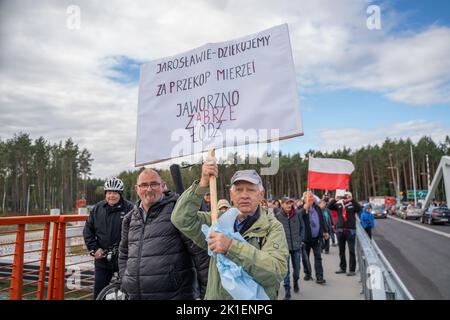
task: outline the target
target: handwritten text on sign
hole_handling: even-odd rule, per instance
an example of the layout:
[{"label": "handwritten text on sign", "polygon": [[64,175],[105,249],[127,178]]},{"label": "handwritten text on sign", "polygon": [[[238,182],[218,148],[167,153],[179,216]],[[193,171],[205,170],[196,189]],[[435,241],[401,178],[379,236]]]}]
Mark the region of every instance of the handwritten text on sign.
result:
[{"label": "handwritten text on sign", "polygon": [[[303,135],[300,115],[294,69],[287,25],[281,25],[248,37],[221,43],[209,44],[179,55],[149,62],[141,67],[136,154],[136,165],[155,162],[179,156],[191,154],[193,150],[206,151],[212,147],[216,148],[250,143],[267,141],[268,137],[256,137],[255,141],[249,141],[243,137],[228,137],[223,133],[229,129],[279,130],[281,138]],[[175,155],[172,152],[182,139],[185,143],[187,138],[190,146],[195,146]],[[174,132],[179,132],[182,128],[183,136],[174,137]]]}]

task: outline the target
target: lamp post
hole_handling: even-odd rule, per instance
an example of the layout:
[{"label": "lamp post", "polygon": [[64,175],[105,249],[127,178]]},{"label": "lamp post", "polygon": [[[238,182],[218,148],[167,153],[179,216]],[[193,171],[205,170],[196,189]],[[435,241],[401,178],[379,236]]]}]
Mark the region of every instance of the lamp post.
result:
[{"label": "lamp post", "polygon": [[393,166],[391,167],[387,167],[387,169],[396,169],[397,179],[397,183],[395,183],[394,182],[397,195],[396,193],[396,199],[398,205],[400,201],[398,200],[400,195],[400,183],[399,174],[399,170],[397,166]]},{"label": "lamp post", "polygon": [[26,215],[27,217],[29,214],[29,209],[30,193],[30,188],[35,186],[33,185],[35,184],[31,184],[28,186],[27,199]]},{"label": "lamp post", "polygon": [[418,206],[417,205],[416,187],[416,181],[414,167],[414,162],[413,153],[412,144],[410,145],[411,159],[411,165],[412,177],[413,183],[414,201],[414,207]]}]

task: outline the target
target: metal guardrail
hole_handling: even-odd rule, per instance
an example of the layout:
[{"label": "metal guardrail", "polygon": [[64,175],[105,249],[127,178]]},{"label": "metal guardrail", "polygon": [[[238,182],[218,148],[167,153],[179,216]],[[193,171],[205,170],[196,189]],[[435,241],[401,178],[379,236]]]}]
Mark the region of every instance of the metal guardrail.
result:
[{"label": "metal guardrail", "polygon": [[[11,281],[10,287],[0,290],[0,294],[4,291],[9,290],[8,299],[21,299],[26,296],[37,294],[37,299],[44,299],[44,291],[47,290],[47,299],[64,299],[65,294],[81,292],[89,288],[88,293],[76,299],[84,299],[92,295],[92,271],[88,269],[79,270],[77,278],[78,285],[69,291],[65,290],[66,283],[73,272],[73,265],[79,265],[85,262],[84,260],[74,262],[70,261],[70,247],[79,245],[77,241],[77,234],[70,231],[81,226],[66,226],[67,222],[74,221],[76,222],[86,220],[87,216],[36,216],[38,217],[0,218],[0,225],[18,225],[17,231],[3,233],[3,235],[11,233],[17,240],[6,243],[2,243],[3,247],[0,256],[4,258],[11,256],[11,263],[0,264],[0,275]],[[361,278],[361,293],[364,294],[366,300],[415,300],[398,276],[375,242],[370,239],[357,221],[356,245],[357,256]],[[25,227],[26,223],[44,223],[44,229],[39,229],[42,236],[36,239],[29,239],[25,237]],[[23,285],[37,284],[37,290],[23,294]],[[39,256],[32,258],[36,266],[32,265],[25,257],[26,252]],[[39,248],[34,248],[29,243],[41,243]],[[54,223],[53,232],[50,232],[50,223]],[[47,256],[50,252],[49,259],[51,265],[47,266]],[[91,257],[86,254],[86,262],[91,261]],[[75,254],[85,259],[83,253]],[[37,233],[37,229],[29,233]]]},{"label": "metal guardrail", "polygon": [[[45,215],[41,216],[0,218],[0,226],[8,226],[17,225],[16,231],[0,232],[0,286],[0,299],[6,298],[12,300],[31,299],[44,300],[61,300],[65,298],[76,299],[85,299],[92,296],[93,272],[92,258],[85,247],[81,232],[82,222],[86,220],[88,216],[82,215],[68,215],[50,216]],[[43,225],[43,228],[27,230],[26,226],[30,224]],[[9,283],[9,287],[4,287],[5,283]]]},{"label": "metal guardrail", "polygon": [[357,257],[360,270],[362,291],[366,300],[414,300],[414,298],[403,283],[382,252],[376,243],[370,239],[365,231],[360,225],[358,219],[357,223],[356,244]]}]

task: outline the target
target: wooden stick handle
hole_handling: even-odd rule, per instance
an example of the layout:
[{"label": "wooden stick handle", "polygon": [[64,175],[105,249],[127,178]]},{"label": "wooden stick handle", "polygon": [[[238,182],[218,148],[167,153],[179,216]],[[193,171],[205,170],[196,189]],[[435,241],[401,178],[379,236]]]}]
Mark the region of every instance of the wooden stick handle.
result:
[{"label": "wooden stick handle", "polygon": [[[211,225],[212,225],[216,224],[217,220],[217,216],[218,212],[217,207],[217,181],[215,176],[211,176],[209,182],[210,189],[211,209]],[[212,158],[215,158],[215,149],[213,149],[208,152],[208,156]]]}]

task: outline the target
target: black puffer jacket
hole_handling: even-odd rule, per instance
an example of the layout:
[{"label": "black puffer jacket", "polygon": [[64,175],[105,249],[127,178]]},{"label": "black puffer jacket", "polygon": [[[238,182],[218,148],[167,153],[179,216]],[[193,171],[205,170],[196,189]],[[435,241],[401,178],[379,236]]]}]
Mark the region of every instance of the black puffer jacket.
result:
[{"label": "black puffer jacket", "polygon": [[[106,251],[114,246],[118,246],[121,239],[121,229],[123,220],[126,214],[134,208],[134,205],[130,202],[121,198],[117,204],[113,206],[109,206],[105,200],[98,202],[94,207],[84,227],[83,232],[85,243],[89,251],[95,251],[100,248]],[[100,264],[106,267],[110,266],[105,259],[95,260],[95,264]]]},{"label": "black puffer jacket", "polygon": [[301,244],[303,241],[305,230],[303,219],[301,217],[300,213],[296,210],[291,216],[291,213],[287,214],[282,210],[278,210],[280,211],[276,214],[276,218],[282,223],[286,236],[286,238],[288,245],[289,251],[300,250]]},{"label": "black puffer jacket", "polygon": [[[122,230],[122,239],[119,250],[119,272],[121,277],[122,289],[127,292],[131,299],[147,299],[158,300],[181,299],[196,299],[199,295],[199,282],[203,288],[203,294],[206,287],[207,275],[209,264],[209,257],[206,251],[194,245],[192,241],[180,233],[171,222],[170,217],[179,195],[168,190],[164,195],[163,199],[151,207],[145,223],[139,210],[140,202],[137,203],[137,207],[124,218]],[[196,278],[200,276],[200,281]]]}]

